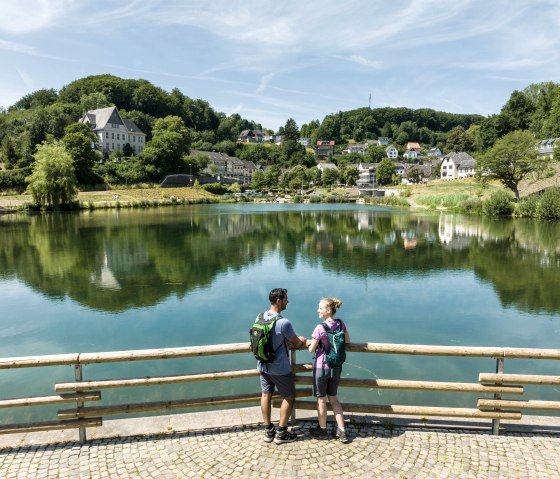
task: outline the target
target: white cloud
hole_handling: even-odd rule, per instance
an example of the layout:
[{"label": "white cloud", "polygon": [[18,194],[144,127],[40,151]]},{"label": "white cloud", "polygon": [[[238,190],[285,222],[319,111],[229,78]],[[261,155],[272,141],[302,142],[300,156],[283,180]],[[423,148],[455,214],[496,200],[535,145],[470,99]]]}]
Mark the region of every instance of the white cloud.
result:
[{"label": "white cloud", "polygon": [[2,5],[2,16],[4,20],[0,22],[0,31],[15,33],[19,34],[48,28],[54,25],[74,4],[74,0],[3,0]]}]

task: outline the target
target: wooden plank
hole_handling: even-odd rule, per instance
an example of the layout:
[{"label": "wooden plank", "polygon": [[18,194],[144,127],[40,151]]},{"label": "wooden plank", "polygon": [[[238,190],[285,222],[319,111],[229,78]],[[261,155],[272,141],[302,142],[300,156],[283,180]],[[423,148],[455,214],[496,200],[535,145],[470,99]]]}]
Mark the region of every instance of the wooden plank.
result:
[{"label": "wooden plank", "polygon": [[[474,408],[461,408],[401,405],[380,405],[344,403],[342,405],[344,412],[361,413],[424,416],[428,417],[432,416],[455,417],[490,419],[502,419],[521,420],[521,413],[518,411],[502,412],[498,411],[484,411]],[[317,402],[297,400],[295,405],[296,409],[315,410],[317,406]],[[278,407],[278,402],[274,401],[274,406]]]},{"label": "wooden plank", "polygon": [[506,382],[516,384],[552,385],[560,385],[560,376],[544,375],[507,374],[481,373],[479,375],[479,381],[483,383],[495,383],[499,384]]},{"label": "wooden plank", "polygon": [[0,358],[0,369],[12,369],[16,368],[39,367],[47,366],[68,365],[78,364],[79,353],[72,353],[70,354],[46,355],[40,356],[18,357],[4,358]]},{"label": "wooden plank", "polygon": [[80,364],[84,364],[114,362],[165,359],[169,359],[227,354],[246,353],[250,353],[249,343],[235,343],[229,344],[175,348],[168,348],[137,350],[106,352],[82,353],[78,356]]},{"label": "wooden plank", "polygon": [[60,403],[77,402],[96,401],[101,399],[101,393],[97,391],[85,393],[86,392],[36,397],[21,398],[17,398],[0,400],[0,408],[20,407],[29,406],[35,406]]},{"label": "wooden plank", "polygon": [[97,418],[83,419],[78,419],[66,421],[51,421],[22,424],[9,424],[0,426],[0,434],[5,434],[46,431],[64,429],[87,427],[95,427],[102,426],[102,418],[96,417]]},{"label": "wooden plank", "polygon": [[545,410],[556,411],[560,410],[560,401],[528,400],[509,400],[487,399],[479,399],[476,406],[481,409],[495,408],[502,409],[520,409]]},{"label": "wooden plank", "polygon": [[[524,390],[523,387],[505,385],[501,386],[489,385],[474,383],[445,382],[402,380],[376,379],[358,379],[342,378],[340,381],[340,386],[347,387],[356,387],[390,389],[423,390],[446,392],[460,392],[496,394],[523,394]],[[296,384],[313,384],[313,377],[296,376],[295,380]]]},{"label": "wooden plank", "polygon": [[87,390],[129,387],[152,386],[166,384],[172,384],[213,380],[235,379],[249,377],[255,377],[259,375],[258,369],[251,369],[249,370],[225,371],[220,372],[202,373],[187,375],[179,375],[121,379],[86,381],[63,383],[55,384],[55,391],[59,392],[64,391]]},{"label": "wooden plank", "polygon": [[391,354],[425,355],[436,356],[452,356],[465,357],[518,358],[541,359],[560,359],[560,349],[515,348],[501,347],[485,347],[453,346],[425,345],[400,344],[384,343],[349,343],[346,349],[350,352],[361,352]]},{"label": "wooden plank", "polygon": [[[58,418],[63,419],[78,418],[119,414],[126,414],[150,411],[162,410],[185,409],[195,407],[216,406],[239,403],[259,402],[261,398],[261,393],[249,394],[245,394],[229,396],[199,398],[195,399],[181,400],[161,401],[127,404],[121,404],[93,407],[84,407],[61,410],[58,411]],[[312,395],[312,391],[309,387],[304,389],[296,389],[296,397],[308,397]],[[277,393],[273,398],[282,399]]]}]

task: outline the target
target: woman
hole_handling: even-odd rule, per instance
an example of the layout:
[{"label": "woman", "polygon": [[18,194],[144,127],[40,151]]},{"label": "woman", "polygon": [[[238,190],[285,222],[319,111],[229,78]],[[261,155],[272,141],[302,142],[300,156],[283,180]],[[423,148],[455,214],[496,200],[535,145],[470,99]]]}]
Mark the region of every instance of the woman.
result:
[{"label": "woman", "polygon": [[345,343],[349,342],[350,338],[345,325],[340,319],[334,319],[334,315],[343,303],[335,298],[324,298],[319,301],[318,315],[322,323],[316,326],[312,334],[312,340],[309,347],[309,351],[315,354],[313,373],[314,382],[313,387],[314,395],[317,399],[318,419],[318,426],[310,428],[310,434],[317,439],[329,439],[326,428],[327,422],[327,399],[331,405],[337,423],[336,436],[343,443],[348,443],[344,425],[343,410],[336,396],[341,374],[341,367],[329,367],[325,360],[325,354],[329,349],[329,345],[326,328],[330,328],[331,331],[343,330]]}]

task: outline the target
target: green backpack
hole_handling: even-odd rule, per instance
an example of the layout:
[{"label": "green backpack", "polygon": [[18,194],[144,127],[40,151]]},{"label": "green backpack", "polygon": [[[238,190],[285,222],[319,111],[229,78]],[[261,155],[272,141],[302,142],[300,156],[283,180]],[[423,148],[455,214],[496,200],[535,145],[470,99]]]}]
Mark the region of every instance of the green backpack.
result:
[{"label": "green backpack", "polygon": [[250,346],[255,358],[264,363],[272,363],[276,357],[277,350],[275,351],[272,344],[272,333],[279,317],[277,314],[271,321],[264,320],[264,313],[260,313],[257,317],[253,325],[250,330]]},{"label": "green backpack", "polygon": [[329,345],[328,350],[324,350],[324,360],[329,367],[341,367],[346,360],[345,341],[345,334],[340,320],[336,320],[338,327],[336,330],[332,330],[326,323],[321,323],[326,333]]}]

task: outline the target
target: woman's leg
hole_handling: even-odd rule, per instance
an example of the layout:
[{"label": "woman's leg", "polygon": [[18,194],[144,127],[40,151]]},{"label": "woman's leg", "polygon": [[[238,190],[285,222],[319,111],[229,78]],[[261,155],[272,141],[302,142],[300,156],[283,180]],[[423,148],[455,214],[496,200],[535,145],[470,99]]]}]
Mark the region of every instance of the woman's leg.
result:
[{"label": "woman's leg", "polygon": [[[337,398],[337,396],[328,396],[328,400],[331,405],[335,418],[337,424],[340,429],[344,429],[344,419],[342,407]],[[325,416],[325,425],[326,423],[326,414]],[[326,402],[325,404],[325,411],[326,409]]]},{"label": "woman's leg", "polygon": [[322,397],[318,397],[317,399],[318,421],[320,427],[324,429],[325,427],[326,429],[327,421],[327,398],[328,397],[324,396]]}]

